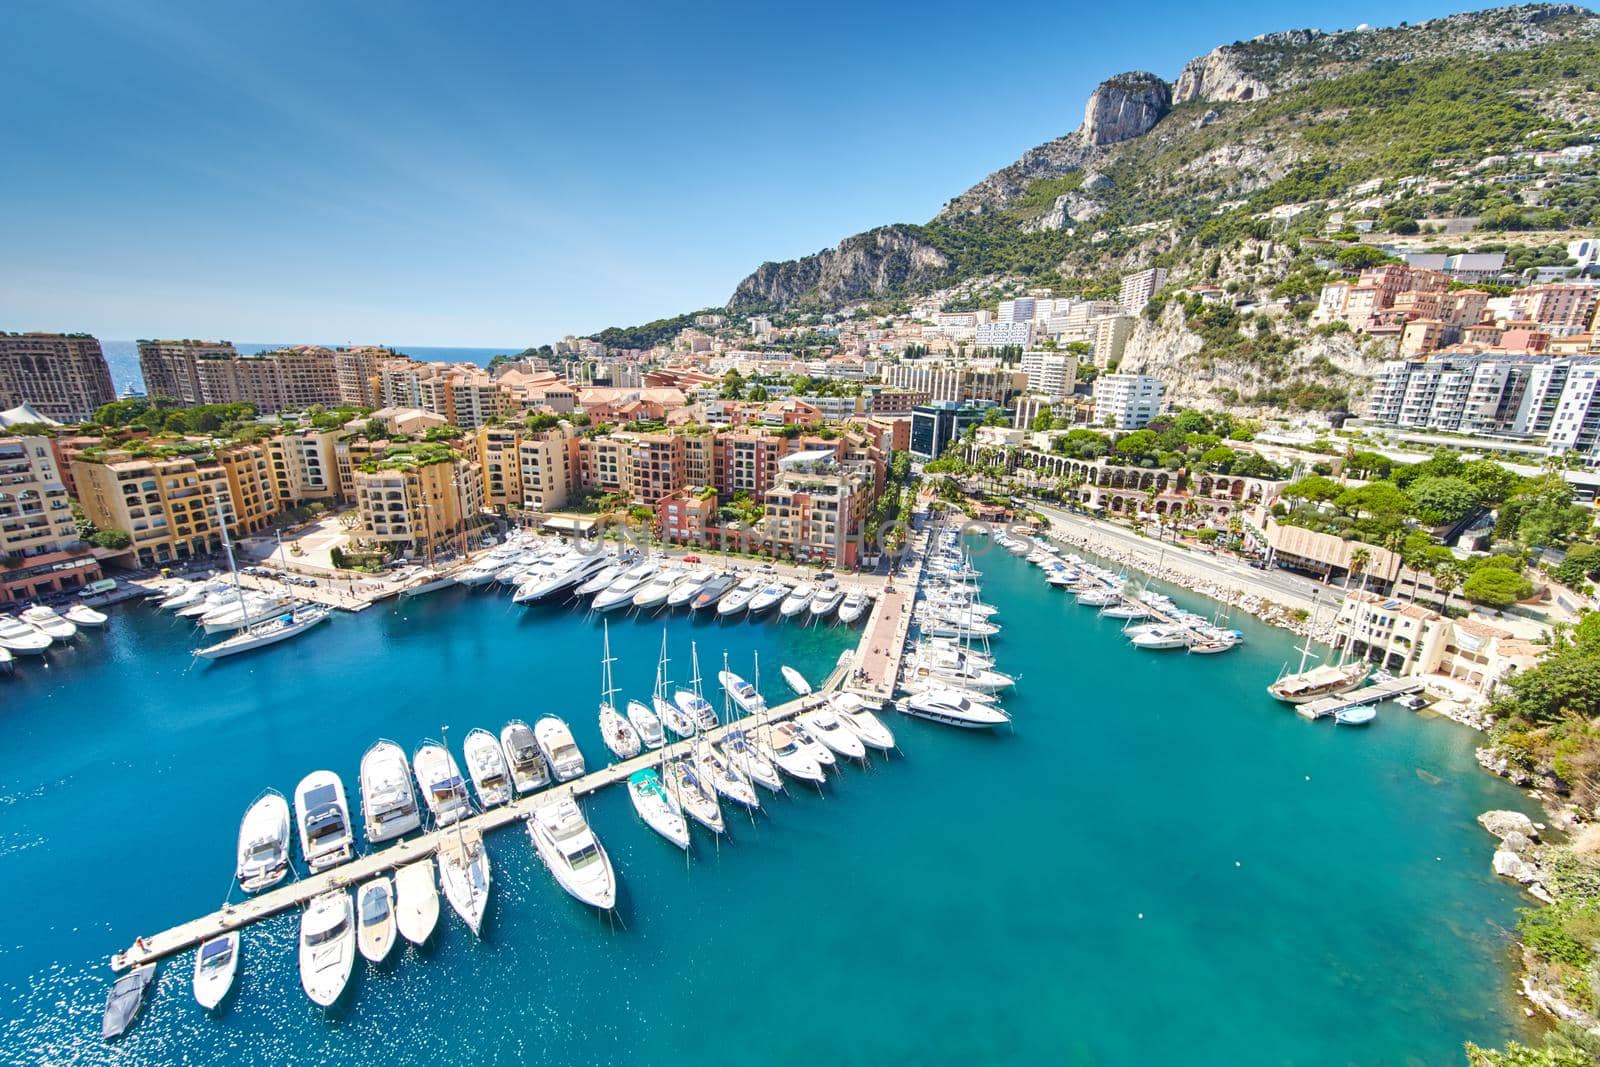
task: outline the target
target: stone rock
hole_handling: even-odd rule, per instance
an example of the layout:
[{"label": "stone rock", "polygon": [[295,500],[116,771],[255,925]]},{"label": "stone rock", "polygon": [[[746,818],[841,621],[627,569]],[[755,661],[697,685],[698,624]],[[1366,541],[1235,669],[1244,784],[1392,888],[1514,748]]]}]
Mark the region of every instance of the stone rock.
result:
[{"label": "stone rock", "polygon": [[1513,852],[1503,849],[1495,851],[1493,859],[1493,869],[1496,874],[1528,886],[1538,879],[1538,869]]},{"label": "stone rock", "polygon": [[1512,831],[1502,836],[1501,845],[1503,849],[1520,855],[1532,847],[1533,843],[1531,839],[1521,832]]},{"label": "stone rock", "polygon": [[1094,91],[1087,102],[1081,132],[1084,141],[1091,146],[1111,145],[1145,134],[1170,111],[1172,104],[1172,89],[1164,80],[1149,72],[1136,71],[1118,75],[1101,83]]},{"label": "stone rock", "polygon": [[1477,821],[1487,832],[1503,841],[1510,835],[1517,834],[1530,841],[1538,839],[1538,831],[1529,817],[1519,812],[1504,810],[1493,810],[1480,814]]},{"label": "stone rock", "polygon": [[1190,61],[1183,69],[1174,87],[1172,101],[1175,105],[1192,101],[1223,102],[1245,102],[1270,96],[1270,88],[1265,81],[1246,72],[1236,54],[1236,46],[1223,46]]},{"label": "stone rock", "polygon": [[832,303],[880,297],[905,285],[939,279],[950,264],[944,254],[907,227],[889,226],[848,238],[833,249],[781,263],[766,263],[740,282],[730,303],[758,302],[785,308],[808,299]]}]

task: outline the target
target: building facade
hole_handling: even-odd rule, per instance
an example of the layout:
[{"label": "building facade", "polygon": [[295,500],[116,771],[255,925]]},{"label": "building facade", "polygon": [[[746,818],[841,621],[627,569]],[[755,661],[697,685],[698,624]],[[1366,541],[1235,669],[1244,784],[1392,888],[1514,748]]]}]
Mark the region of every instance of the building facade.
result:
[{"label": "building facade", "polygon": [[0,436],[0,603],[20,604],[41,596],[76,588],[101,577],[99,561],[79,540],[69,494],[48,437]]},{"label": "building facade", "polygon": [[68,424],[89,420],[98,408],[117,399],[99,340],[84,334],[0,333],[0,410],[28,404],[47,419]]},{"label": "building facade", "polygon": [[1164,394],[1164,383],[1152,376],[1119,373],[1102,375],[1095,379],[1093,394],[1095,424],[1121,430],[1136,430],[1148,425],[1160,412]]}]

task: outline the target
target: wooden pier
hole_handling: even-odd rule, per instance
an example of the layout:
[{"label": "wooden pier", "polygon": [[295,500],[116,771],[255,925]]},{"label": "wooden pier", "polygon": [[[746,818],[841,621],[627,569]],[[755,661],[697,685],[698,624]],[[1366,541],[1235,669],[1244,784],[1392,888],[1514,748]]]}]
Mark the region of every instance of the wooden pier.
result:
[{"label": "wooden pier", "polygon": [[1297,705],[1295,711],[1308,719],[1316,720],[1352,708],[1419,692],[1425,688],[1424,681],[1416,678],[1396,678],[1369,685],[1357,690]]}]

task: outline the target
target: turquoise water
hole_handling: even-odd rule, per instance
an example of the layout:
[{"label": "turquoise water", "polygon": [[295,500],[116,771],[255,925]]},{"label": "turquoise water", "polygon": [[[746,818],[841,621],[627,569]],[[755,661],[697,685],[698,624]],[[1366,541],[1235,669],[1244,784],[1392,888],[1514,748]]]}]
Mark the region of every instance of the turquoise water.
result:
[{"label": "turquoise water", "polygon": [[[514,354],[526,347],[521,345],[499,348],[416,346],[393,346],[400,352],[419,360],[446,362],[471,362],[485,367],[496,354]],[[101,343],[116,391],[120,393],[131,385],[143,389],[136,341],[108,340]],[[234,347],[242,354],[251,355],[278,349],[291,342],[267,343],[237,342]]]},{"label": "turquoise water", "polygon": [[[1013,731],[982,735],[894,718],[902,754],[836,775],[822,794],[795,788],[752,821],[737,814],[720,849],[700,835],[691,862],[641,827],[621,790],[608,790],[585,805],[616,863],[623,891],[617,924],[609,926],[559,892],[516,828],[490,835],[495,891],[481,945],[447,912],[434,944],[377,971],[363,965],[337,1011],[319,1012],[297,987],[292,914],[247,930],[238,992],[218,1019],[193,1006],[188,955],[167,962],[138,1027],[113,1051],[97,1039],[110,952],[151,931],[213,908],[229,888],[237,817],[263,785],[288,791],[306,770],[332,766],[352,785],[361,751],[380,734],[411,747],[424,736],[554,711],[569,719],[593,765],[603,753],[593,721],[600,629],[567,611],[511,609],[504,598],[458,591],[334,621],[314,639],[190,671],[185,631],[139,607],[118,612],[110,631],[0,684],[2,884],[0,963],[4,1058],[30,1062],[620,1062],[990,1062],[1252,1064],[1455,1064],[1463,1039],[1496,1043],[1516,1034],[1506,947],[1518,894],[1489,875],[1490,841],[1471,821],[1485,807],[1526,807],[1515,790],[1475,768],[1472,732],[1387,706],[1369,731],[1303,722],[1261,692],[1290,650],[1288,637],[1247,622],[1248,647],[1220,658],[1133,651],[1107,621],[1045,586],[1027,563],[994,553],[982,559],[986,597],[1002,608],[1001,667],[1021,674]],[[768,697],[780,698],[779,662],[820,676],[854,635],[775,622],[728,624],[670,622],[675,674],[694,636],[709,675],[727,647],[737,668],[759,650]],[[661,624],[616,621],[611,632],[626,693],[648,692]]]}]

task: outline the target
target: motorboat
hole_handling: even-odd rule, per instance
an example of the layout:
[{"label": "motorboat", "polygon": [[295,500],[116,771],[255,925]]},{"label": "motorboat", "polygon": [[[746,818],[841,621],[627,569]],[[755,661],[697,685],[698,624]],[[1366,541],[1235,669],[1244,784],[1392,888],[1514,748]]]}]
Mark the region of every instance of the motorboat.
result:
[{"label": "motorboat", "polygon": [[780,673],[793,692],[800,696],[810,695],[813,691],[813,687],[798,670],[790,666],[785,665],[780,668]]},{"label": "motorboat", "polygon": [[331,771],[319,770],[306,775],[295,788],[295,799],[302,856],[311,872],[317,872],[347,861],[353,856],[354,840],[344,788],[338,776]]},{"label": "motorboat", "polygon": [[500,732],[500,742],[509,767],[514,788],[519,794],[531,792],[548,785],[551,779],[550,771],[538,746],[533,730],[523,720],[511,720]]},{"label": "motorboat", "polygon": [[70,640],[77,635],[77,626],[64,618],[51,607],[36,604],[21,611],[18,616],[21,620],[52,639],[58,641]]},{"label": "motorboat", "polygon": [[186,582],[174,589],[172,593],[158,603],[158,610],[177,611],[199,604],[215,594],[224,590],[227,586],[214,580]]},{"label": "motorboat", "polygon": [[195,953],[193,980],[193,990],[197,1002],[203,1010],[215,1010],[231,990],[237,974],[240,945],[240,932],[233,930],[203,942]]},{"label": "motorboat", "polygon": [[779,605],[779,612],[782,617],[787,618],[795,617],[806,610],[817,591],[816,587],[806,582],[800,582],[783,600]]},{"label": "motorboat", "polygon": [[591,577],[578,583],[574,595],[580,597],[599,592],[607,588],[628,569],[629,563],[619,560],[609,563]]},{"label": "motorboat", "polygon": [[480,808],[485,810],[508,802],[512,799],[514,791],[505,757],[495,736],[480,727],[468,731],[463,741],[463,754],[468,774],[478,798]]},{"label": "motorboat", "polygon": [[702,743],[696,747],[693,755],[694,761],[703,782],[711,785],[716,792],[752,810],[760,807],[759,798],[751,780],[710,743]]},{"label": "motorboat", "polygon": [[1014,685],[1014,679],[1000,672],[978,665],[962,651],[945,647],[927,647],[919,650],[918,654],[906,668],[907,678],[945,682],[952,687],[995,692]]},{"label": "motorboat", "polygon": [[790,593],[790,587],[786,583],[773,581],[767,584],[751,597],[748,607],[748,612],[751,617],[759,616],[780,604]]},{"label": "motorboat", "polygon": [[837,760],[834,750],[814,735],[801,717],[790,721],[797,743],[806,749],[822,768],[827,768],[836,765]]},{"label": "motorboat", "polygon": [[412,783],[410,766],[402,748],[393,741],[381,740],[370,747],[361,759],[359,779],[365,836],[370,844],[377,844],[391,840],[419,828],[421,824],[421,813]]},{"label": "motorboat", "polygon": [[650,749],[660,748],[666,741],[662,719],[641,701],[630,699],[625,705],[625,715],[644,745]]},{"label": "motorboat", "polygon": [[601,693],[598,715],[600,732],[604,743],[618,759],[626,760],[638,756],[642,749],[641,736],[630,720],[617,710],[615,699],[616,690],[613,680],[612,666],[614,659],[611,655],[609,644],[609,627],[607,623],[604,630]]},{"label": "motorboat", "polygon": [[637,563],[624,572],[613,582],[597,594],[591,604],[591,610],[605,612],[631,605],[637,592],[653,578],[659,569],[659,564],[652,559]]},{"label": "motorboat", "polygon": [[738,614],[749,607],[753,598],[760,592],[765,584],[764,578],[759,575],[750,575],[742,580],[734,587],[726,591],[717,604],[718,617],[728,618]]},{"label": "motorboat", "polygon": [[719,683],[735,703],[748,715],[760,715],[768,709],[766,703],[754,686],[733,672],[723,669],[718,675]]},{"label": "motorboat", "polygon": [[357,937],[360,954],[372,964],[381,964],[392,951],[397,940],[397,929],[394,885],[389,876],[381,875],[361,884],[356,894]]},{"label": "motorboat", "polygon": [[565,557],[556,561],[547,572],[526,577],[519,585],[513,597],[514,603],[528,603],[542,601],[586,581],[591,577],[604,572],[611,557],[598,552],[583,553],[576,551]]},{"label": "motorboat", "polygon": [[506,564],[508,557],[491,555],[456,572],[454,576],[456,584],[470,588],[480,587],[492,583],[496,575]]},{"label": "motorboat", "polygon": [[269,789],[256,798],[248,808],[240,824],[237,855],[236,876],[241,888],[248,893],[255,893],[277,884],[287,875],[290,864],[290,811],[288,802],[281,793]]},{"label": "motorboat", "polygon": [[1145,629],[1129,638],[1134,647],[1146,650],[1171,650],[1187,647],[1190,642],[1190,633],[1186,629],[1172,626],[1154,626]]},{"label": "motorboat", "polygon": [[79,603],[68,607],[63,614],[64,618],[81,628],[97,628],[102,627],[108,622],[108,615],[86,604]]},{"label": "motorboat", "polygon": [[109,991],[102,1021],[102,1038],[106,1041],[111,1041],[121,1036],[133,1023],[141,1009],[145,993],[155,976],[156,964],[152,962],[135,967],[118,978]]},{"label": "motorboat", "polygon": [[475,935],[479,935],[491,888],[491,871],[489,859],[479,831],[475,828],[458,826],[454,830],[440,835],[437,851],[440,881],[446,899]]},{"label": "motorboat", "polygon": [[453,575],[434,568],[421,568],[411,576],[412,583],[402,588],[399,594],[400,598],[411,598],[428,594],[456,584],[456,579]]},{"label": "motorboat", "polygon": [[42,654],[52,644],[52,638],[13,616],[0,615],[0,647],[16,655],[33,655]]},{"label": "motorboat", "polygon": [[921,633],[928,636],[964,637],[993,637],[999,633],[999,627],[995,624],[982,621],[953,618],[947,615],[930,612],[923,612],[917,616],[917,624]]},{"label": "motorboat", "polygon": [[807,607],[812,620],[821,620],[838,610],[846,596],[844,592],[836,583],[827,583],[818,587],[813,594]]},{"label": "motorboat", "polygon": [[707,566],[689,571],[683,575],[668,594],[666,605],[670,610],[690,605],[698,595],[716,576],[716,572]]},{"label": "motorboat", "polygon": [[1368,725],[1376,718],[1377,712],[1375,707],[1368,705],[1359,705],[1352,707],[1344,708],[1335,712],[1334,717],[1337,725],[1362,726]]},{"label": "motorboat", "polygon": [[302,915],[299,949],[299,969],[302,987],[313,1002],[323,1007],[331,1006],[344,990],[351,975],[357,950],[351,896],[342,889],[315,897]]},{"label": "motorboat", "polygon": [[715,605],[720,609],[720,602],[735,585],[735,576],[731,573],[723,573],[712,578],[702,585],[689,602],[690,610],[699,611]]},{"label": "motorboat", "polygon": [[1076,602],[1082,605],[1096,607],[1107,607],[1121,602],[1121,594],[1114,590],[1097,586],[1078,593],[1076,597]]},{"label": "motorboat", "polygon": [[216,659],[254,650],[296,637],[329,618],[330,610],[324,607],[301,605],[267,622],[248,627],[221,642],[195,650],[194,654],[200,658]]},{"label": "motorboat", "polygon": [[283,596],[262,594],[252,592],[199,616],[199,624],[206,634],[230,632],[273,619],[292,603],[291,599]]},{"label": "motorboat", "polygon": [[725,735],[721,743],[721,748],[725,756],[749,778],[755,783],[775,792],[783,790],[782,780],[775,766],[752,737],[744,729],[735,729]]},{"label": "motorboat", "polygon": [[1281,701],[1292,704],[1306,703],[1323,697],[1341,694],[1357,687],[1364,681],[1368,671],[1368,665],[1360,659],[1342,665],[1324,664],[1292,674],[1286,674],[1268,686],[1268,693]]},{"label": "motorboat", "polygon": [[570,729],[564,721],[554,716],[545,716],[536,722],[534,730],[536,740],[557,781],[567,781],[585,773],[584,757],[575,742]]},{"label": "motorboat", "polygon": [[1123,620],[1143,620],[1151,617],[1154,613],[1148,606],[1136,602],[1123,601],[1109,605],[1100,611],[1101,617]]},{"label": "motorboat", "polygon": [[809,733],[839,756],[861,760],[866,759],[866,751],[863,741],[829,708],[820,708],[800,715],[799,719]]},{"label": "motorboat", "polygon": [[851,589],[843,598],[838,608],[838,617],[841,622],[847,625],[853,624],[864,615],[871,600],[866,592],[860,589]]},{"label": "motorboat", "polygon": [[606,910],[612,909],[616,902],[616,879],[609,857],[588,825],[576,803],[568,796],[555,802],[541,805],[527,819],[528,830],[537,852],[560,886],[580,902]]},{"label": "motorboat", "polygon": [[662,770],[665,787],[679,805],[682,811],[708,829],[719,834],[726,829],[714,786],[703,780],[697,767],[689,759],[675,759],[663,763]]},{"label": "motorboat", "polygon": [[781,722],[757,732],[757,744],[779,769],[797,780],[821,783],[826,778],[822,766],[811,753],[808,746],[801,743],[792,724],[788,722]]},{"label": "motorboat", "polygon": [[418,747],[412,758],[413,770],[423,798],[436,827],[448,826],[471,814],[471,804],[466,783],[454,758],[444,746],[436,741],[428,740]]},{"label": "motorboat", "polygon": [[647,826],[680,849],[688,849],[690,842],[689,829],[679,806],[662,784],[659,776],[654,769],[646,768],[634,772],[629,776],[627,784],[629,796],[637,813]]},{"label": "motorboat", "polygon": [[876,709],[856,693],[842,692],[831,697],[829,705],[846,727],[855,733],[865,745],[887,752],[895,747],[895,740],[892,732],[876,713]]},{"label": "motorboat", "polygon": [[1011,718],[994,704],[971,699],[969,695],[955,690],[943,689],[931,689],[921,692],[913,693],[895,703],[896,708],[904,714],[962,728],[988,728],[1008,723]]},{"label": "motorboat", "polygon": [[430,857],[397,868],[394,876],[396,925],[400,935],[412,944],[421,945],[429,938],[437,924],[439,908],[433,861]]},{"label": "motorboat", "polygon": [[0,669],[9,672],[14,669],[14,654],[8,649],[0,646]]},{"label": "motorboat", "polygon": [[681,568],[668,568],[663,569],[638,589],[633,598],[633,606],[646,611],[654,610],[664,607],[669,596],[675,587],[682,579],[685,573]]}]

